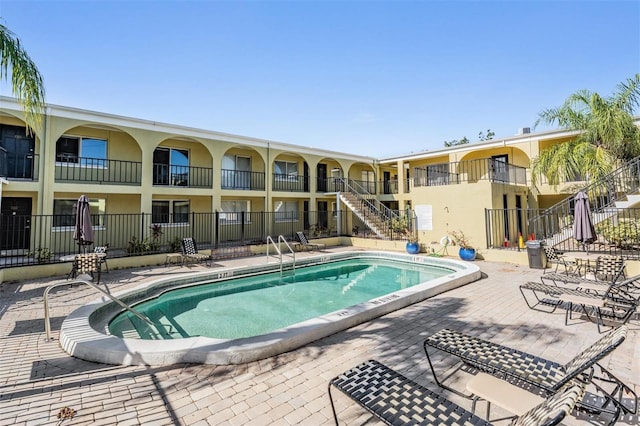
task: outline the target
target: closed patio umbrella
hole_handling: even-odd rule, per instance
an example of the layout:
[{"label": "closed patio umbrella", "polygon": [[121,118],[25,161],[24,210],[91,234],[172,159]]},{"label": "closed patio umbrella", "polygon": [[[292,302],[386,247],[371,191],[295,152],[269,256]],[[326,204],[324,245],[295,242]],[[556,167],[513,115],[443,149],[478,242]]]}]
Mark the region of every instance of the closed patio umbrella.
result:
[{"label": "closed patio umbrella", "polygon": [[73,238],[77,241],[79,246],[84,246],[92,244],[94,240],[94,233],[91,221],[89,201],[86,195],[81,195],[78,201],[76,209],[75,226]]},{"label": "closed patio umbrella", "polygon": [[575,199],[574,216],[573,237],[585,246],[585,250],[588,250],[586,245],[593,243],[596,239],[596,234],[591,215],[588,197],[584,192],[581,191],[576,194]]}]

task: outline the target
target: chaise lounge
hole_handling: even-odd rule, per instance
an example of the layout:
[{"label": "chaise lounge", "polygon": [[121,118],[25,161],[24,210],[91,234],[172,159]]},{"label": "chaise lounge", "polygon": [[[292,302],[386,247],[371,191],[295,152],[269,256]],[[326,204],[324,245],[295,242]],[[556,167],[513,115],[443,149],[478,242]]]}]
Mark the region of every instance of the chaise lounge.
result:
[{"label": "chaise lounge", "polygon": [[[387,425],[447,425],[476,426],[491,425],[491,423],[415,382],[375,360],[370,360],[336,377],[329,382],[328,391],[335,423],[339,424],[331,389],[335,387]],[[576,380],[525,413],[513,419],[512,425],[556,425],[569,413],[583,396],[585,385]]]},{"label": "chaise lounge", "polygon": [[424,342],[424,350],[435,381],[441,387],[466,398],[473,397],[447,385],[437,376],[429,349],[436,350],[457,358],[461,365],[508,381],[521,383],[539,390],[547,395],[555,394],[562,387],[573,380],[580,380],[593,386],[602,404],[594,404],[583,401],[579,402],[578,408],[593,414],[605,413],[614,416],[609,424],[614,424],[621,414],[635,414],[637,410],[637,398],[635,392],[598,363],[604,357],[620,345],[626,337],[628,327],[622,326],[609,332],[566,364],[562,364],[449,329],[444,329],[427,338]]}]

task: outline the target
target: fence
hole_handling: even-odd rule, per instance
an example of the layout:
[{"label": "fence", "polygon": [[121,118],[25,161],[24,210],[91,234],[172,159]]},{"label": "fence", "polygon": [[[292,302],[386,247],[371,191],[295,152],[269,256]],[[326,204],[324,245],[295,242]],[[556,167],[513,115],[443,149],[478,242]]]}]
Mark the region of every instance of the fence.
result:
[{"label": "fence", "polygon": [[573,227],[574,219],[572,211],[556,210],[554,214],[549,214],[548,210],[528,209],[485,209],[487,248],[500,248],[519,249],[519,236],[522,235],[525,241],[530,238],[543,241],[547,244],[565,252],[575,252],[587,250],[591,253],[596,253],[621,256],[631,259],[640,258],[640,208],[607,208],[592,215],[597,237],[596,241],[586,246],[573,238]]},{"label": "fence", "polygon": [[[74,230],[74,217],[70,215],[0,215],[0,267],[10,267],[61,262],[60,257],[85,250],[92,250],[94,246],[109,245],[109,257],[120,257],[162,253],[177,252],[181,251],[181,238],[192,237],[196,240],[199,249],[209,249],[218,251],[222,257],[226,250],[231,254],[239,252],[238,248],[265,243],[267,235],[282,235],[289,241],[295,240],[295,232],[303,230],[312,238],[357,234],[361,237],[375,237],[368,227],[349,210],[337,212],[315,211],[271,212],[249,212],[227,213],[220,212],[190,213],[182,223],[153,224],[150,213],[130,214],[109,214],[91,215],[94,228],[94,245],[85,248],[79,247],[73,238]],[[404,236],[398,231],[393,238],[400,239]]]}]

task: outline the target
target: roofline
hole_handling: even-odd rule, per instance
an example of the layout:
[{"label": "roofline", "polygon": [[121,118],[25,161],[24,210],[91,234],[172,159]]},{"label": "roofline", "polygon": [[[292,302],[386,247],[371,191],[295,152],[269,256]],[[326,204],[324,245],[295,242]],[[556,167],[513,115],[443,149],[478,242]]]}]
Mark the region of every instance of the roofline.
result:
[{"label": "roofline", "polygon": [[[197,138],[211,139],[219,141],[280,150],[326,157],[339,157],[343,159],[372,163],[378,161],[373,157],[365,156],[336,151],[315,148],[275,141],[215,131],[136,118],[52,104],[47,104],[45,108],[46,115],[72,119],[108,125],[161,132],[173,135],[187,136]],[[0,108],[22,112],[22,108],[15,98],[0,96]]]},{"label": "roofline", "polygon": [[[446,154],[467,151],[471,148],[483,148],[485,149],[511,145],[526,142],[548,138],[556,138],[574,136],[582,132],[576,130],[556,129],[532,133],[528,133],[505,138],[482,141],[434,150],[422,151],[421,152],[391,157],[380,158],[377,162],[381,164],[390,163],[394,163],[401,160],[410,160],[430,158]],[[640,116],[636,116],[633,120],[635,125],[640,126]]]}]

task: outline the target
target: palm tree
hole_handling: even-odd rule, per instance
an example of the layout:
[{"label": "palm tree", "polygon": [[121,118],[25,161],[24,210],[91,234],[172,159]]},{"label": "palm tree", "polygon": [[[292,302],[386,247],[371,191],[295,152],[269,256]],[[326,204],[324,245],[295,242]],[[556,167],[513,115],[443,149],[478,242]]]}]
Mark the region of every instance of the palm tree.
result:
[{"label": "palm tree", "polygon": [[22,46],[18,38],[9,30],[4,25],[0,24],[0,80],[10,80],[13,94],[22,106],[25,114],[25,120],[29,132],[34,132],[41,125],[41,112],[43,111],[45,103],[45,94],[43,80],[35,64],[30,58]]},{"label": "palm tree", "polygon": [[640,101],[640,73],[622,83],[618,84],[616,92],[608,98],[604,98],[597,93],[586,90],[581,90],[569,96],[561,107],[543,110],[535,124],[536,126],[540,123],[555,124],[564,129],[579,131],[579,135],[569,142],[555,145],[541,152],[533,161],[533,179],[544,174],[551,185],[557,185],[561,180],[578,176],[587,176],[592,179],[598,179],[611,171],[621,162],[640,155],[640,130],[634,124],[633,114]]}]

